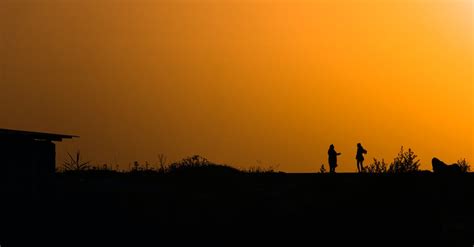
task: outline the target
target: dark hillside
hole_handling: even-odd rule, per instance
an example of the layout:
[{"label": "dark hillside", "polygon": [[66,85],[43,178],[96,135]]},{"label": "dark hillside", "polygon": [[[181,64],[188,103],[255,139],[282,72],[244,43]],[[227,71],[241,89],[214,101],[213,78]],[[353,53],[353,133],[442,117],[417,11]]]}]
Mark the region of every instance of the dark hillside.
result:
[{"label": "dark hillside", "polygon": [[36,235],[39,242],[49,243],[62,238],[84,240],[100,237],[106,244],[110,236],[119,236],[125,240],[134,242],[151,241],[156,244],[199,243],[244,243],[253,239],[267,243],[284,241],[334,244],[346,243],[403,244],[410,242],[454,246],[460,244],[471,246],[473,242],[474,176],[470,174],[443,176],[429,173],[409,174],[289,174],[279,173],[257,174],[227,172],[223,175],[211,174],[200,175],[178,174],[91,172],[58,174],[50,188],[34,199],[9,196],[2,216],[9,227],[2,237],[12,244],[27,240],[21,237],[26,233]]}]

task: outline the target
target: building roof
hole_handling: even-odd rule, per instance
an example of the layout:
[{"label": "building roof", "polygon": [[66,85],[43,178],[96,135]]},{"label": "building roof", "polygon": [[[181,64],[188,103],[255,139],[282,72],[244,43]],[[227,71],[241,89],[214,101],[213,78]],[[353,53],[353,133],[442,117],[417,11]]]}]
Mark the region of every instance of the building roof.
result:
[{"label": "building roof", "polygon": [[36,140],[58,141],[60,142],[64,139],[70,139],[79,137],[79,136],[60,134],[44,133],[18,130],[4,129],[0,129],[0,138],[2,137],[15,138],[24,138]]}]

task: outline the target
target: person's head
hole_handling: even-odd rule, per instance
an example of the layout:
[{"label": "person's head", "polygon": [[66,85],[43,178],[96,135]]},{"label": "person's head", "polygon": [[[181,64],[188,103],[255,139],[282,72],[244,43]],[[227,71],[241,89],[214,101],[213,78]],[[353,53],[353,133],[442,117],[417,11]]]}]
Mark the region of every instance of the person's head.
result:
[{"label": "person's head", "polygon": [[359,144],[358,142],[357,147],[361,148],[362,146],[360,142]]},{"label": "person's head", "polygon": [[334,149],[334,145],[332,143],[329,148],[332,149]]}]

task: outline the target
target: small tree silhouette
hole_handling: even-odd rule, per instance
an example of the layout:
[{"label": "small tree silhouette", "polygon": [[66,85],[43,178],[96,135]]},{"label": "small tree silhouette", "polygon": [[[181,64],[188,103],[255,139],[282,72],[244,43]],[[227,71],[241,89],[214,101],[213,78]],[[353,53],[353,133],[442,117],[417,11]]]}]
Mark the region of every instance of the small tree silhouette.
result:
[{"label": "small tree silhouette", "polygon": [[66,160],[63,162],[63,166],[65,171],[81,171],[88,170],[90,167],[90,161],[84,162],[81,159],[81,155],[80,151],[77,151],[75,157],[71,154],[68,151],[68,160]]},{"label": "small tree silhouette", "polygon": [[461,171],[465,173],[470,172],[470,165],[468,161],[464,158],[465,159],[461,159],[456,162],[456,164],[460,167]]},{"label": "small tree silhouette", "polygon": [[418,156],[410,149],[407,150],[409,151],[404,151],[403,145],[400,151],[397,156],[394,160],[390,165],[388,172],[393,173],[410,173],[414,172],[419,171],[420,161],[421,160],[417,159]]}]

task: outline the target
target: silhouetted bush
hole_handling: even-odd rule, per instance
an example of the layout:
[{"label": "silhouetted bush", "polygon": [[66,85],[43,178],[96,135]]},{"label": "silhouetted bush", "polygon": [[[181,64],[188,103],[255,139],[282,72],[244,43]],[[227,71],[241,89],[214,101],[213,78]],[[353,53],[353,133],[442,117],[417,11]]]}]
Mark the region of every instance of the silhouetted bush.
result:
[{"label": "silhouetted bush", "polygon": [[419,157],[410,149],[407,150],[409,151],[404,151],[403,145],[400,151],[397,156],[394,160],[390,165],[388,171],[388,172],[393,173],[411,173],[419,171],[420,164],[420,160],[416,158]]},{"label": "silhouetted bush", "polygon": [[403,145],[400,151],[392,163],[388,164],[382,159],[381,161],[375,158],[372,160],[374,161],[364,168],[364,172],[369,173],[408,173],[419,172],[420,162],[417,155],[410,149],[407,151],[404,150]]},{"label": "silhouetted bush", "polygon": [[96,165],[91,165],[88,169],[88,170],[99,171],[118,171],[118,167],[117,166],[115,170],[112,165],[108,166],[110,165],[104,163],[102,166]]},{"label": "silhouetted bush", "polygon": [[148,164],[150,163],[146,161],[144,165],[140,164],[140,162],[136,161],[135,160],[129,172],[135,174],[151,174],[160,173],[160,170],[155,169],[152,165]]},{"label": "silhouetted bush", "polygon": [[159,164],[158,172],[161,173],[166,173],[167,167],[167,157],[163,154],[159,154],[158,157],[158,166]]},{"label": "silhouetted bush", "polygon": [[88,161],[86,162],[82,161],[81,155],[80,151],[77,151],[75,157],[69,153],[67,153],[68,155],[68,159],[63,162],[63,167],[64,171],[83,171],[87,170],[91,168],[90,163],[92,162]]},{"label": "silhouetted bush", "polygon": [[327,172],[327,171],[323,163],[320,168],[320,173],[322,173],[322,174]]},{"label": "silhouetted bush", "polygon": [[194,155],[194,156],[186,158],[178,162],[172,163],[166,168],[166,172],[174,174],[178,173],[183,174],[181,173],[190,174],[229,174],[240,173],[241,171],[235,168],[226,165],[216,164],[211,162],[205,158],[198,155]]},{"label": "silhouetted bush", "polygon": [[383,159],[381,161],[374,158],[372,163],[367,166],[364,168],[364,172],[369,173],[387,173],[389,169],[389,167],[385,162]]},{"label": "silhouetted bush", "polygon": [[275,173],[274,167],[264,168],[258,166],[254,166],[247,169],[242,170],[243,172],[250,173]]},{"label": "silhouetted bush", "polygon": [[465,173],[470,172],[470,165],[466,159],[461,159],[456,162],[456,163],[459,167],[461,170],[461,171]]},{"label": "silhouetted bush", "polygon": [[276,166],[266,164],[260,160],[258,160],[256,161],[258,165],[256,166],[250,166],[249,168],[245,169],[241,169],[242,172],[249,173],[276,173],[276,171],[279,166],[280,165],[274,165]]},{"label": "silhouetted bush", "polygon": [[120,170],[117,164],[115,168],[104,163],[102,166],[96,166],[90,165],[90,162],[83,162],[79,151],[75,156],[69,154],[69,159],[64,162],[62,169],[58,169],[57,172],[69,173],[73,172],[83,174],[123,173],[123,174],[146,175],[183,174],[211,174],[215,175],[226,174],[249,173],[276,173],[274,167],[264,168],[257,166],[246,169],[238,169],[227,165],[214,163],[201,156],[197,155],[185,158],[177,162],[172,163],[168,165],[166,156],[160,154],[158,157],[158,163],[154,166],[147,162],[145,164],[135,161],[130,165],[128,170]]}]

